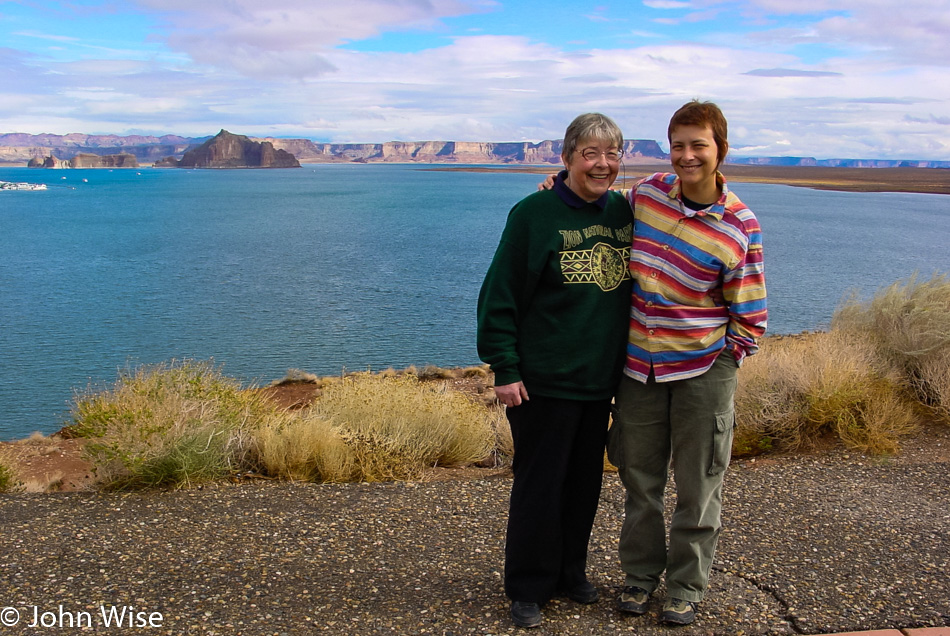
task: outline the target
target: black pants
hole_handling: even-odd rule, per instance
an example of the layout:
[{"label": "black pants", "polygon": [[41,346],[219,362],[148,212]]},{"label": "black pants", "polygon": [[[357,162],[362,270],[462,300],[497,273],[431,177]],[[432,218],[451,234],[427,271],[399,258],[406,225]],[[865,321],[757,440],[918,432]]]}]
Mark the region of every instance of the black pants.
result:
[{"label": "black pants", "polygon": [[603,473],[603,460],[611,400],[581,401],[532,396],[530,400],[506,410],[514,442],[513,477],[505,553],[505,592],[514,601],[545,603],[559,591],[571,588],[586,580],[586,564],[589,541],[601,489]]}]

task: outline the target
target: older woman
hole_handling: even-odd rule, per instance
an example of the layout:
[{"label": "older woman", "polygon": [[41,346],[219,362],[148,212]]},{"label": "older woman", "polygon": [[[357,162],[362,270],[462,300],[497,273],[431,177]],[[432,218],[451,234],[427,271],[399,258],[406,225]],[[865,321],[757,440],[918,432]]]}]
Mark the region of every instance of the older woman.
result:
[{"label": "older woman", "polygon": [[578,116],[566,130],[561,158],[566,169],[551,190],[536,192],[518,203],[512,210],[478,298],[478,354],[494,370],[496,396],[506,407],[515,449],[505,556],[505,591],[511,600],[512,621],[523,628],[541,624],[541,606],[558,593],[584,604],[598,601],[598,592],[585,576],[588,545],[602,482],[603,456],[611,401],[621,376],[628,325],[630,284],[627,261],[632,229],[631,209],[622,196],[608,189],[617,177],[623,146],[622,132],[612,120],[598,113]]}]

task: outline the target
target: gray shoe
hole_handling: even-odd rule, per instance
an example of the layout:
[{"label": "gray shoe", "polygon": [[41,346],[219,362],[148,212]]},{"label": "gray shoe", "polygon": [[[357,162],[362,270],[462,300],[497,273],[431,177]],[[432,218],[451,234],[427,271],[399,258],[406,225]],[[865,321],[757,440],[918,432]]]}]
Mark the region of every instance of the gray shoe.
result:
[{"label": "gray shoe", "polygon": [[618,601],[618,609],[623,612],[635,615],[641,615],[646,612],[650,596],[650,593],[644,589],[636,586],[625,586]]},{"label": "gray shoe", "polygon": [[668,597],[664,603],[660,621],[667,624],[674,625],[686,625],[690,624],[694,621],[696,612],[696,603],[672,597]]}]

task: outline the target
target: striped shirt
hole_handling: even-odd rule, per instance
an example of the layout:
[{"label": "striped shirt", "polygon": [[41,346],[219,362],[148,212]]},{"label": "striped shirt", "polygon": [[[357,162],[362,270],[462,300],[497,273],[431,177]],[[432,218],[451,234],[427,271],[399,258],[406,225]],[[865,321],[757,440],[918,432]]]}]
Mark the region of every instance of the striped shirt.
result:
[{"label": "striped shirt", "polygon": [[721,174],[716,174],[723,193],[717,202],[702,210],[694,211],[683,204],[678,176],[670,173],[657,173],[641,181],[626,194],[634,211],[634,234],[629,265],[633,281],[629,336],[625,374],[644,383],[652,370],[658,382],[678,380],[699,376],[709,369],[723,349],[728,349],[739,363],[758,349],[756,341],[765,331],[767,318],[766,297],[760,227],[754,215],[728,188]]}]

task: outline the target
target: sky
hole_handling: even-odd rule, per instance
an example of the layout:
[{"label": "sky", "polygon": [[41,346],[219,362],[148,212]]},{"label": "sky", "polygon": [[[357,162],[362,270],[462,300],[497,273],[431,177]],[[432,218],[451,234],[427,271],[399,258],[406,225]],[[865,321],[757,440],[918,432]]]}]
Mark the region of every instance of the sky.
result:
[{"label": "sky", "polygon": [[714,100],[728,117],[731,155],[928,160],[950,160],[950,0],[631,0],[598,2],[539,0],[0,0],[0,132],[211,136],[223,128],[243,135],[305,138],[320,142],[375,143],[390,141],[537,141],[562,138],[567,124],[581,112],[601,112],[615,119],[628,139],[655,139],[667,150],[666,131],[671,114],[689,99]]}]

